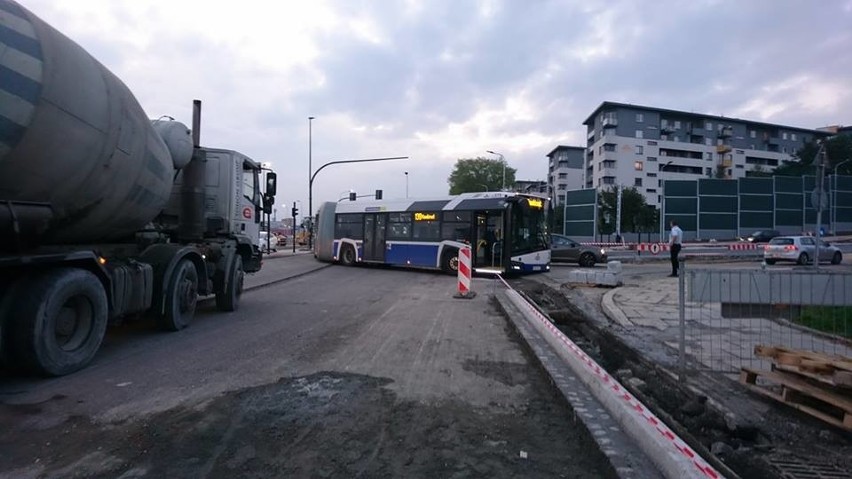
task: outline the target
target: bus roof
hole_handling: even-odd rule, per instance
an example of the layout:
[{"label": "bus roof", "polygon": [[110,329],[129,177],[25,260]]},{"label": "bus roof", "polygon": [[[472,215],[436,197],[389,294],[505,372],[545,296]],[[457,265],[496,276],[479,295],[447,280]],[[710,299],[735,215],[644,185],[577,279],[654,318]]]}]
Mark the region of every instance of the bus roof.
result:
[{"label": "bus roof", "polygon": [[487,192],[465,193],[459,195],[429,198],[420,198],[385,200],[374,200],[342,201],[337,204],[335,212],[341,213],[388,212],[394,211],[399,212],[405,211],[409,212],[422,211],[478,210],[501,209],[505,207],[505,198],[516,197],[523,197],[547,200],[541,196],[515,192],[499,192]]}]

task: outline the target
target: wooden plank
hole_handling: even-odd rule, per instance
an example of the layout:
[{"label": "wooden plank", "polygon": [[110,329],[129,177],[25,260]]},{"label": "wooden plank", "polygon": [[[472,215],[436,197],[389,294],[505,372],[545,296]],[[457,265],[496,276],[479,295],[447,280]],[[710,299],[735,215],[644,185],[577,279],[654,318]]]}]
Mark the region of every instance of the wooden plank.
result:
[{"label": "wooden plank", "polygon": [[852,359],[845,356],[837,355],[831,355],[809,351],[791,349],[778,346],[774,346],[756,345],[754,351],[755,356],[775,359],[781,363],[790,365],[797,364],[807,364],[811,368],[829,368],[839,369],[852,372]]},{"label": "wooden plank", "polygon": [[848,373],[841,371],[835,371],[830,374],[813,373],[794,366],[778,365],[773,364],[773,368],[777,370],[798,375],[812,379],[833,388],[852,388],[852,373]]},{"label": "wooden plank", "polygon": [[[787,378],[785,374],[772,372],[752,370],[748,368],[742,368],[739,381],[752,391],[780,402],[786,405],[801,411],[828,423],[852,432],[852,412],[834,404],[834,401],[826,401],[819,397],[814,396],[803,390],[810,388],[818,392],[822,391],[805,383],[803,389],[797,389],[803,381],[792,378]],[[819,400],[838,409],[837,414],[833,415],[809,405],[799,402],[798,394]],[[755,380],[759,377],[764,377],[774,381],[781,387],[781,393],[777,393],[765,387],[757,385]]]}]

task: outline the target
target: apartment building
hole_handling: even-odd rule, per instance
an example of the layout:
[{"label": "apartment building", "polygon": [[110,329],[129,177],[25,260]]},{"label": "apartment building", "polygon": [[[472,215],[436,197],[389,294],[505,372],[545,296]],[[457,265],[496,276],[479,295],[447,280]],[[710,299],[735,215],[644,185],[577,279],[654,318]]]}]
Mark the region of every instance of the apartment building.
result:
[{"label": "apartment building", "polygon": [[564,205],[566,191],[584,188],[586,183],[583,176],[586,152],[585,147],[559,145],[546,155],[549,159],[548,178],[548,194],[552,199],[554,206]]},{"label": "apartment building", "polygon": [[632,187],[643,193],[649,205],[661,206],[663,180],[693,180],[701,178],[723,178],[732,179],[770,172],[787,160],[792,160],[795,153],[808,142],[831,135],[830,132],[689,112],[610,102],[603,102],[583,123],[587,128],[587,144],[583,166],[584,188],[603,188],[613,185]]}]

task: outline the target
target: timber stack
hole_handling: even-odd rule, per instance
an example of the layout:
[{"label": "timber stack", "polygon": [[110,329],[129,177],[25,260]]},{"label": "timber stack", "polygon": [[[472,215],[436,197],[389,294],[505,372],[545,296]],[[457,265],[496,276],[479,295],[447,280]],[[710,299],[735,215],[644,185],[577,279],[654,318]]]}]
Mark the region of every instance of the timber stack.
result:
[{"label": "timber stack", "polygon": [[753,391],[776,400],[844,430],[852,432],[852,359],[844,356],[824,354],[775,346],[757,345],[755,349],[755,356],[771,360],[772,366],[770,371],[764,371],[743,367],[740,374],[740,382]]}]

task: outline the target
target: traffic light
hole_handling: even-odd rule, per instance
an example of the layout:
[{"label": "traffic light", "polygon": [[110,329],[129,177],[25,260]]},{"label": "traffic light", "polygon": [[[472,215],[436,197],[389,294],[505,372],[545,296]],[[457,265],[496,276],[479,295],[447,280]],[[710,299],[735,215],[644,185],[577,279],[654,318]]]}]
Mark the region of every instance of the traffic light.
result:
[{"label": "traffic light", "polygon": [[295,218],[298,214],[298,208],[294,207],[292,209],[292,217],[294,217]]},{"label": "traffic light", "polygon": [[376,191],[375,189],[375,199],[377,200],[381,200],[383,195],[383,191],[381,189],[377,189]]}]

